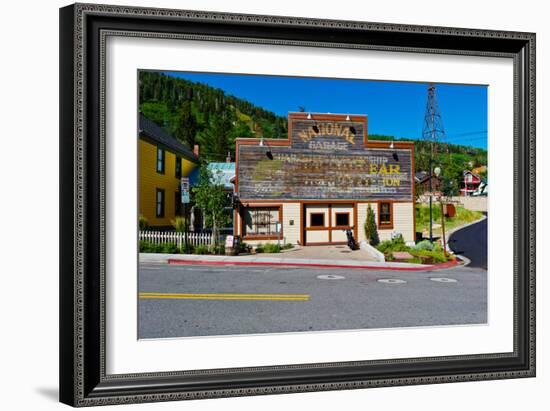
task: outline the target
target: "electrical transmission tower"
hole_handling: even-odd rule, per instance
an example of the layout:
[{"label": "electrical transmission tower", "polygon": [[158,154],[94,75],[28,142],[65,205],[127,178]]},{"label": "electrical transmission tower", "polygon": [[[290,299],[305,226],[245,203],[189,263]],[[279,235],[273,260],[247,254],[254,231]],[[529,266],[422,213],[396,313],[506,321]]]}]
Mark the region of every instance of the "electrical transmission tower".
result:
[{"label": "electrical transmission tower", "polygon": [[436,86],[431,82],[428,87],[428,94],[422,134],[423,139],[430,142],[429,172],[429,195],[430,221],[429,228],[430,242],[433,242],[432,211],[432,178],[434,170],[432,165],[434,153],[434,143],[443,141],[445,137],[445,133],[436,95]]},{"label": "electrical transmission tower", "polygon": [[422,135],[424,140],[429,141],[433,144],[434,142],[441,141],[445,138],[445,133],[439,108],[436,95],[436,88],[434,84],[429,84],[428,89],[428,95],[424,119]]}]

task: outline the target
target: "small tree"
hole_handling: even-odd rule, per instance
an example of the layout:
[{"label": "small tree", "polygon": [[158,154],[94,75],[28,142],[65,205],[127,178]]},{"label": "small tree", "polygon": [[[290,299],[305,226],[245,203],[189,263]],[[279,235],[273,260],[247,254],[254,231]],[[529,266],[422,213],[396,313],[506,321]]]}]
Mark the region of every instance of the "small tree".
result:
[{"label": "small tree", "polygon": [[380,242],[376,224],[374,212],[370,204],[369,203],[367,210],[367,216],[364,227],[367,240],[371,246],[377,246]]},{"label": "small tree", "polygon": [[141,231],[148,230],[149,228],[148,220],[142,215],[140,215],[139,218],[139,230]]},{"label": "small tree", "polygon": [[199,180],[199,184],[192,189],[195,205],[203,211],[205,226],[212,228],[213,244],[215,248],[218,245],[219,233],[220,228],[230,223],[230,217],[225,209],[227,201],[227,196],[223,185],[219,183],[219,179],[213,178],[212,173],[208,168],[206,164],[203,164],[200,169]]},{"label": "small tree", "polygon": [[177,216],[174,220],[171,220],[171,223],[174,228],[176,232],[181,233],[188,231],[188,227],[187,224],[188,222],[186,217],[181,216]]}]

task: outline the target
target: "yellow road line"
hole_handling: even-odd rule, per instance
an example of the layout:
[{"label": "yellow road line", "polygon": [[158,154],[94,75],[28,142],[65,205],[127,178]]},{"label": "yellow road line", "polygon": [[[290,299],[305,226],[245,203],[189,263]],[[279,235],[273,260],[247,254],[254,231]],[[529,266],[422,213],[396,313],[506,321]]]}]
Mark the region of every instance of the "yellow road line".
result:
[{"label": "yellow road line", "polygon": [[142,292],[138,294],[140,299],[193,299],[216,300],[256,300],[279,301],[309,301],[309,294],[240,294],[218,293],[201,294],[179,293]]}]

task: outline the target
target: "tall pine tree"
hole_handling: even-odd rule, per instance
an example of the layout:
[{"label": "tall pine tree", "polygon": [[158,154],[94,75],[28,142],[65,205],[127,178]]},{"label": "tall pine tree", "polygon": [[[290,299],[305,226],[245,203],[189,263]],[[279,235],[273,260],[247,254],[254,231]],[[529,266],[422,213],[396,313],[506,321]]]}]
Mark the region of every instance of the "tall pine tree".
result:
[{"label": "tall pine tree", "polygon": [[176,132],[175,134],[177,138],[188,146],[192,149],[196,141],[196,135],[198,131],[198,124],[192,111],[190,101],[184,101],[180,109],[180,113],[177,124]]}]

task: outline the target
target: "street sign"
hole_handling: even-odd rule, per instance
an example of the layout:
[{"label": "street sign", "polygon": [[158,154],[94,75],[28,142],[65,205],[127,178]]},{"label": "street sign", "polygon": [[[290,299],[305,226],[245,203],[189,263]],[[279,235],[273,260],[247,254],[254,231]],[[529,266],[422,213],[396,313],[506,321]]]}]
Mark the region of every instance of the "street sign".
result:
[{"label": "street sign", "polygon": [[187,177],[181,177],[181,203],[186,204],[190,203],[189,182],[189,178]]},{"label": "street sign", "polygon": [[277,233],[281,233],[282,226],[281,222],[276,222],[276,231]]}]

